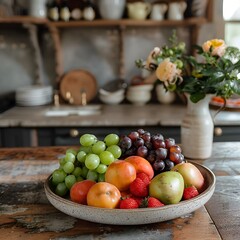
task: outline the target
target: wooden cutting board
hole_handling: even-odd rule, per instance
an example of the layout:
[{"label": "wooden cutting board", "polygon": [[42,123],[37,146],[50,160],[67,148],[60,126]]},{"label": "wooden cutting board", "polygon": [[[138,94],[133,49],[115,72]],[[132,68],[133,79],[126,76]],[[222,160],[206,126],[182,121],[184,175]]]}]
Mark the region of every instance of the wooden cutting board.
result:
[{"label": "wooden cutting board", "polygon": [[[63,99],[68,102],[75,105],[81,105],[82,103],[82,94],[85,93],[86,97],[87,103],[89,102],[96,96],[97,92],[97,83],[95,77],[89,72],[85,70],[72,70],[63,75],[62,79],[60,81],[60,93]],[[70,92],[70,97],[74,100],[71,102],[69,102],[69,94]]]}]

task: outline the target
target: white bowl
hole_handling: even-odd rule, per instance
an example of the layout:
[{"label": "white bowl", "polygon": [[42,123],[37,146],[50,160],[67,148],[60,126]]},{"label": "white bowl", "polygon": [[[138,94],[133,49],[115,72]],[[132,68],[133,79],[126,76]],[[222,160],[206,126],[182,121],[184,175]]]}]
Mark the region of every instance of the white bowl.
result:
[{"label": "white bowl", "polygon": [[115,105],[120,103],[124,100],[125,96],[124,93],[125,95],[125,90],[123,89],[118,90],[114,92],[109,92],[103,89],[100,89],[99,92],[99,97],[102,102],[106,104]]},{"label": "white bowl", "polygon": [[189,200],[182,201],[177,204],[166,205],[162,207],[152,208],[126,209],[109,209],[93,207],[76,203],[69,200],[56,195],[50,188],[50,180],[51,176],[49,176],[44,185],[45,192],[48,199],[53,206],[64,213],[77,218],[93,222],[101,223],[105,224],[124,225],[134,225],[154,223],[161,222],[174,219],[193,212],[202,206],[210,199],[214,192],[215,188],[215,184],[216,180],[213,172],[206,167],[199,164],[193,163],[200,170],[204,177],[206,183],[205,185],[205,189],[202,193],[195,197]]},{"label": "white bowl", "polygon": [[153,88],[153,84],[143,84],[139,85],[135,85],[131,86],[128,87],[128,91],[151,91]]},{"label": "white bowl", "polygon": [[130,91],[128,91],[126,97],[128,101],[136,105],[143,105],[150,101],[151,97],[151,92],[147,91],[148,92],[142,92],[142,91],[134,93]]}]

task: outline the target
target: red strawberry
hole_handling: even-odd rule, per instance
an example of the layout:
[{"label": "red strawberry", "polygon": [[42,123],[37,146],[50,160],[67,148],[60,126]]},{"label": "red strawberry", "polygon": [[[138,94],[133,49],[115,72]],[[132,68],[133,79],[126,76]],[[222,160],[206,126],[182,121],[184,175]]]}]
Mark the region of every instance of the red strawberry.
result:
[{"label": "red strawberry", "polygon": [[149,177],[146,173],[142,172],[139,173],[138,172],[136,177],[141,179],[146,185],[149,185],[150,181]]},{"label": "red strawberry", "polygon": [[138,204],[138,206],[140,206],[143,200],[143,198],[139,197],[137,197],[133,196],[132,198],[136,200]]},{"label": "red strawberry", "polygon": [[148,208],[161,207],[165,205],[161,202],[161,201],[156,198],[152,197],[149,196],[149,197],[144,198],[140,205],[141,208]]},{"label": "red strawberry", "polygon": [[192,186],[185,188],[183,194],[183,199],[186,200],[196,197],[198,194],[199,196],[199,193],[195,186]]},{"label": "red strawberry", "polygon": [[134,196],[139,197],[144,197],[148,196],[148,186],[144,183],[142,179],[138,178],[136,178],[130,185],[130,191]]},{"label": "red strawberry", "polygon": [[135,199],[131,198],[124,198],[126,199],[121,199],[120,202],[120,209],[131,209],[138,208],[138,206],[139,206],[137,201]]},{"label": "red strawberry", "polygon": [[149,197],[148,200],[148,208],[161,207],[165,205],[161,202],[161,201],[156,198],[152,197]]}]

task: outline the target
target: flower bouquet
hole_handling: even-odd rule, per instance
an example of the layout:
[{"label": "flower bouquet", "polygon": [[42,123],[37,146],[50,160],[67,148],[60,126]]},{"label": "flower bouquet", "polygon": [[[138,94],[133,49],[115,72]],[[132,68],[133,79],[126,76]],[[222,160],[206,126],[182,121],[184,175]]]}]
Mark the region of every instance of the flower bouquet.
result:
[{"label": "flower bouquet", "polygon": [[195,51],[195,55],[187,55],[184,41],[179,43],[175,31],[171,38],[169,39],[170,45],[166,45],[161,48],[155,47],[150,53],[146,60],[147,61],[137,60],[136,63],[138,67],[147,69],[152,72],[155,72],[156,76],[158,82],[162,83],[167,91],[176,91],[179,93],[188,93],[190,96],[190,100],[195,103],[201,100],[208,94],[212,94],[221,97],[226,100],[234,94],[240,94],[240,53],[239,49],[225,44],[224,40],[219,39],[215,39],[204,42],[202,46],[194,46]]}]

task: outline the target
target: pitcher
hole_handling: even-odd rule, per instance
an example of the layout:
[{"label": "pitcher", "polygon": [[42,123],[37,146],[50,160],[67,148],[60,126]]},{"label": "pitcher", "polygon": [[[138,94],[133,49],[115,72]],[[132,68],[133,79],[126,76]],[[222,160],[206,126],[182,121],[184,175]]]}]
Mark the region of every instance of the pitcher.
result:
[{"label": "pitcher", "polygon": [[129,3],[127,4],[128,14],[129,18],[138,20],[142,20],[146,19],[148,15],[151,11],[151,4],[147,2],[132,2],[134,3]]},{"label": "pitcher", "polygon": [[184,11],[185,11],[187,6],[186,2],[173,2],[169,4],[168,15],[168,19],[173,20],[182,20],[184,17]]},{"label": "pitcher", "polygon": [[109,19],[113,20],[116,19],[121,19],[123,15],[125,7],[126,0],[98,0],[98,4],[101,17],[105,19]]},{"label": "pitcher", "polygon": [[46,4],[47,0],[32,0],[30,1],[29,2],[29,15],[35,17],[42,18],[46,18],[47,14]]},{"label": "pitcher", "polygon": [[168,7],[166,6],[168,5],[163,3],[163,4],[158,3],[160,4],[155,4],[153,5],[150,17],[153,20],[162,20],[164,19],[164,15],[166,12]]}]

